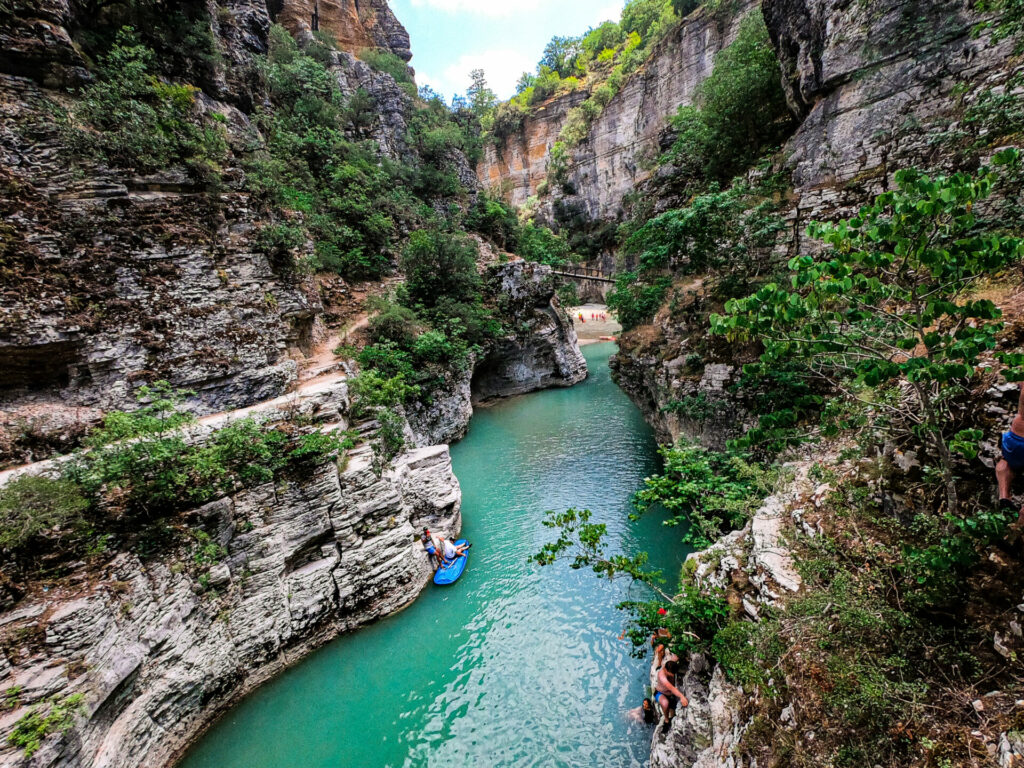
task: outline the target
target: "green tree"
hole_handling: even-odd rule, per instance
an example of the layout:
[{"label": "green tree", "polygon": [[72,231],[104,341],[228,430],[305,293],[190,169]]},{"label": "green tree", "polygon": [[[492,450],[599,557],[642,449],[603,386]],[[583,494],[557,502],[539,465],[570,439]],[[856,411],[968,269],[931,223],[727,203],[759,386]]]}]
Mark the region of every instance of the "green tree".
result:
[{"label": "green tree", "polygon": [[630,0],[623,10],[620,24],[623,31],[627,36],[635,32],[640,35],[641,39],[646,43],[652,30],[661,18],[668,4],[665,0]]},{"label": "green tree", "polygon": [[[842,382],[852,379],[872,387],[894,380],[907,382],[911,396],[911,407],[898,409],[900,418],[908,420],[938,462],[949,514],[957,513],[958,495],[954,472],[955,452],[971,455],[974,432],[951,434],[942,403],[964,392],[984,352],[995,349],[1001,313],[991,300],[971,298],[968,291],[981,279],[1024,257],[1024,241],[979,226],[976,207],[989,197],[999,178],[995,171],[985,167],[973,175],[963,173],[932,178],[914,169],[896,173],[896,190],[882,194],[854,218],[834,224],[812,224],[807,232],[828,246],[821,256],[802,255],[791,260],[792,288],[770,283],[749,297],[728,302],[725,315],[712,316],[712,331],[735,338],[759,338],[765,345],[764,361],[800,360],[842,389]],[[1020,162],[1017,150],[1006,150],[994,157],[997,167]],[[1020,366],[1024,356],[1008,360]],[[1024,372],[1017,370],[1012,375],[1024,379]]]},{"label": "green tree", "polygon": [[406,291],[412,305],[433,309],[443,297],[456,302],[476,302],[480,297],[481,282],[476,265],[478,249],[475,243],[463,234],[439,229],[429,229],[413,232],[403,254],[401,264],[406,277]]},{"label": "green tree", "polygon": [[673,122],[677,137],[667,159],[679,164],[684,174],[711,180],[726,181],[752,164],[770,148],[780,143],[791,131],[794,123],[786,102],[779,76],[779,65],[761,13],[751,12],[742,22],[736,40],[717,55],[712,73],[699,87],[696,100],[698,107],[682,106]]},{"label": "green tree", "polygon": [[545,67],[558,74],[561,79],[582,74],[583,70],[580,64],[581,55],[584,50],[582,42],[582,38],[554,36],[545,47],[538,69]]},{"label": "green tree", "polygon": [[492,111],[497,104],[497,97],[488,85],[484,70],[480,69],[473,69],[470,74],[471,84],[467,91],[467,98],[472,111],[478,118]]},{"label": "green tree", "polygon": [[8,552],[32,554],[27,548],[34,541],[42,536],[56,541],[73,534],[84,525],[83,514],[89,506],[78,485],[68,480],[29,475],[21,475],[0,488],[0,548]]}]

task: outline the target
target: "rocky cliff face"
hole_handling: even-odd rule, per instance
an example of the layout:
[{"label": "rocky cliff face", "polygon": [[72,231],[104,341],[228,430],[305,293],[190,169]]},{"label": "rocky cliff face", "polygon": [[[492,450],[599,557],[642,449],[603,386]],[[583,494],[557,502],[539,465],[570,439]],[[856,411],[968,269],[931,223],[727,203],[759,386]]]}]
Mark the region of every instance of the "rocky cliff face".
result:
[{"label": "rocky cliff face", "polygon": [[558,305],[554,295],[555,285],[550,267],[519,260],[489,268],[485,274],[488,294],[499,306],[512,333],[494,342],[461,371],[454,372],[444,390],[434,395],[432,402],[415,405],[409,412],[409,420],[419,445],[454,442],[464,436],[468,427],[474,404],[494,398],[523,394],[545,388],[571,386],[586,379],[587,371],[572,322]]},{"label": "rocky cliff face", "polygon": [[[132,407],[138,384],[160,378],[197,393],[190,406],[200,415],[250,405],[287,392],[296,379],[297,366],[323,334],[323,303],[315,280],[272,262],[257,243],[262,221],[244,183],[241,156],[259,137],[250,115],[267,98],[253,74],[256,56],[265,53],[272,19],[292,20],[301,38],[299,3],[236,0],[206,14],[221,58],[196,99],[204,114],[222,114],[230,149],[220,189],[212,190],[183,168],[145,176],[115,169],[69,151],[56,114],[70,102],[64,87],[92,78],[71,33],[87,19],[89,4],[58,0],[40,4],[15,1],[0,8],[0,232],[0,464],[34,460],[70,446],[106,409]],[[391,76],[375,71],[346,51],[333,52],[332,70],[344,95],[365,91],[374,112],[365,128],[385,157],[401,162],[409,157],[406,136],[411,99]],[[409,38],[383,2],[318,4],[328,29],[345,40],[344,31],[405,56]],[[347,295],[348,287],[338,280],[338,294]]]},{"label": "rocky cliff face", "polygon": [[[804,0],[764,0],[761,7],[782,67],[788,98],[801,123],[780,154],[779,165],[792,173],[793,189],[781,214],[787,225],[777,244],[778,260],[818,247],[805,236],[807,222],[847,216],[893,184],[893,173],[904,167],[955,169],[971,160],[942,144],[942,137],[959,129],[964,107],[984,89],[1002,89],[1023,67],[1011,56],[1013,41],[993,42],[989,34],[975,32],[981,18],[959,2],[924,2],[896,0],[870,4]],[[695,353],[692,333],[662,312],[651,326],[625,336],[615,366],[618,381],[642,408],[663,439],[692,438],[717,447],[748,425],[733,413],[725,392],[744,357],[729,349],[695,367],[713,371],[713,380],[695,380],[696,368],[685,363]],[[670,404],[703,395],[710,401],[723,401],[721,412],[712,408],[697,420],[663,410]],[[987,140],[997,143],[1007,138],[992,134]],[[959,91],[964,83],[972,86],[966,96]],[[732,364],[732,374],[719,366]]]},{"label": "rocky cliff face", "polygon": [[[807,474],[812,461],[795,465],[795,476],[785,487],[767,499],[747,526],[724,537],[707,549],[689,555],[683,571],[692,573],[694,584],[724,591],[731,605],[755,621],[765,606],[775,606],[781,596],[799,591],[802,582],[785,542],[795,528],[803,525],[800,504],[815,493]],[[689,707],[679,710],[668,729],[660,725],[656,727],[652,743],[651,768],[738,768],[749,764],[738,747],[751,719],[744,714],[750,698],[742,689],[728,682],[720,666],[710,663],[704,655],[694,654],[690,657],[680,688],[690,701]]]},{"label": "rocky cliff face", "polygon": [[[793,208],[793,252],[805,245],[804,224],[812,218],[829,218],[850,213],[874,195],[890,187],[895,170],[909,166],[955,169],[962,158],[938,141],[941,132],[957,128],[965,107],[985,89],[1001,89],[1023,66],[1012,55],[1014,40],[993,41],[991,34],[976,32],[981,17],[966,4],[957,0],[889,0],[868,4],[813,0],[763,0],[763,13],[782,66],[788,99],[802,122],[784,152],[798,199]],[[991,134],[989,141],[1008,138]]]},{"label": "rocky cliff face", "polygon": [[389,49],[406,61],[412,58],[409,35],[392,12],[386,0],[279,0],[280,11],[276,13],[276,19],[295,34],[308,33],[317,30],[328,33],[342,49],[351,53],[356,53],[363,49],[373,47]]},{"label": "rocky cliff face", "polygon": [[[631,76],[593,124],[587,139],[573,151],[569,164],[567,186],[576,192],[570,196],[554,189],[546,203],[548,218],[552,217],[551,206],[556,204],[589,220],[616,219],[621,213],[623,197],[651,176],[651,162],[661,151],[660,141],[669,120],[681,106],[692,104],[696,88],[711,72],[716,54],[734,39],[740,17],[756,5],[748,0],[734,19],[723,22],[713,14],[700,11],[678,26],[658,47],[646,63]],[[547,154],[563,125],[567,111],[584,99],[584,94],[572,93],[549,102],[525,120],[521,133],[510,137],[497,147],[489,147],[477,170],[482,185],[501,194],[508,201],[519,206],[536,193],[547,172]]]},{"label": "rocky cliff face", "polygon": [[555,98],[540,106],[523,124],[522,129],[498,144],[488,143],[485,147],[483,158],[475,170],[481,185],[514,206],[523,206],[530,197],[537,195],[539,184],[546,179],[549,151],[556,141],[570,109],[580,104],[586,97],[582,92],[574,92]]},{"label": "rocky cliff face", "polygon": [[[0,619],[4,639],[0,670],[4,689],[18,688],[18,704],[0,718],[0,766],[28,765],[21,752],[7,746],[6,735],[32,704],[51,697],[83,693],[86,710],[66,735],[51,735],[31,761],[31,766],[110,768],[165,766],[209,724],[219,711],[314,648],[341,633],[397,610],[414,599],[433,573],[416,535],[423,525],[454,535],[460,527],[460,492],[446,445],[404,452],[380,478],[372,471],[368,447],[356,450],[345,461],[219,499],[186,515],[193,528],[206,531],[226,554],[220,562],[199,567],[182,565],[194,559],[188,552],[176,552],[174,559],[146,559],[122,553],[100,567],[81,567],[50,590],[35,592]],[[297,400],[261,409],[261,416],[271,419],[298,412],[310,419],[345,427],[348,402],[344,381]]]}]

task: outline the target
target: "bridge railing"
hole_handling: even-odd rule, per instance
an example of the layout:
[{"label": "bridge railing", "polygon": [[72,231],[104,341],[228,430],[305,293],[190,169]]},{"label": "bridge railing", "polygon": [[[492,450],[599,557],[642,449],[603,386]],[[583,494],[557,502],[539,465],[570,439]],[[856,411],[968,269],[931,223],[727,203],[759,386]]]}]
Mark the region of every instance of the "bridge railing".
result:
[{"label": "bridge railing", "polygon": [[571,264],[561,267],[556,267],[553,271],[557,274],[569,277],[586,278],[595,278],[607,280],[614,280],[614,274],[611,270],[607,270],[599,267],[577,264]]}]

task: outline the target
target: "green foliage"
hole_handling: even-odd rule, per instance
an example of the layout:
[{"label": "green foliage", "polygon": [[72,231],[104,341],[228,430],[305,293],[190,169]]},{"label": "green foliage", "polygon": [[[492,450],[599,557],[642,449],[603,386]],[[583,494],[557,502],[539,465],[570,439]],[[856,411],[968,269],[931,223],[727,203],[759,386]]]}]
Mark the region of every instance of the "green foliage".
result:
[{"label": "green foliage", "polygon": [[755,189],[739,182],[723,192],[713,187],[710,192],[693,198],[687,206],[667,211],[637,226],[624,227],[623,253],[636,256],[642,270],[653,271],[668,269],[677,274],[720,272],[719,285],[726,293],[746,289],[769,268],[772,248],[786,225],[776,212],[778,205],[767,195],[775,182],[770,181]]},{"label": "green foliage", "polygon": [[[285,29],[276,25],[270,32],[270,51],[262,73],[270,92],[272,108],[259,114],[258,124],[267,143],[246,162],[247,185],[270,215],[263,232],[287,235],[280,244],[271,239],[268,245],[280,252],[293,250],[297,242],[314,241],[314,254],[311,265],[314,269],[333,271],[353,280],[375,280],[391,271],[399,251],[403,233],[437,217],[425,202],[465,194],[452,167],[452,153],[458,149],[473,158],[480,141],[470,126],[463,125],[435,94],[413,102],[406,141],[415,151],[413,161],[400,165],[383,158],[371,135],[376,116],[373,98],[362,88],[345,98],[334,76],[320,60],[300,48]],[[374,65],[394,69],[394,75],[410,84],[406,64],[389,52],[371,51],[365,54]]]},{"label": "green foliage", "polygon": [[470,72],[471,85],[467,91],[467,95],[470,109],[478,119],[494,108],[497,102],[497,97],[489,87],[487,83],[484,71],[480,69],[475,69]]},{"label": "green foliage", "polygon": [[607,532],[606,524],[591,522],[592,514],[589,510],[570,509],[560,513],[548,512],[542,525],[558,531],[559,539],[547,543],[529,559],[540,566],[549,566],[564,559],[572,569],[591,568],[598,576],[613,579],[622,575],[646,585],[661,598],[649,601],[626,601],[618,608],[630,611],[632,616],[626,632],[636,648],[642,647],[653,632],[663,627],[672,631],[674,648],[680,652],[708,650],[715,635],[724,624],[729,614],[728,605],[719,591],[704,591],[690,584],[683,584],[678,594],[671,596],[659,589],[660,572],[648,570],[646,552],[630,557],[622,555],[606,555],[605,539]]},{"label": "green foliage", "polygon": [[740,380],[735,389],[743,398],[750,412],[758,417],[758,424],[730,444],[730,449],[750,453],[761,460],[769,460],[786,448],[796,445],[805,440],[810,431],[807,423],[820,412],[825,403],[823,386],[813,379],[808,368],[800,363],[792,361],[777,361],[770,364],[759,361],[745,366]]},{"label": "green foliage", "polygon": [[102,426],[87,438],[88,449],[77,454],[69,465],[65,476],[107,509],[132,518],[151,519],[243,488],[272,480],[277,473],[293,465],[320,463],[351,444],[347,436],[299,435],[293,438],[284,431],[248,418],[234,421],[212,433],[204,442],[189,442],[182,429],[195,419],[181,406],[188,393],[173,391],[165,381],[140,389],[139,396],[143,406],[134,412],[113,412],[106,417]]},{"label": "green foliage", "polygon": [[405,446],[405,419],[392,408],[384,408],[377,411],[378,428],[374,437],[373,444],[374,455],[373,464],[374,469],[379,477],[386,469]]},{"label": "green foliage", "polygon": [[645,40],[650,36],[663,17],[667,6],[672,6],[665,0],[629,0],[623,10],[620,24],[623,32],[626,36],[635,33]]},{"label": "green foliage", "polygon": [[[984,168],[976,174],[931,178],[913,169],[896,172],[897,191],[882,194],[853,219],[835,224],[812,224],[808,231],[831,247],[822,257],[800,256],[792,260],[792,290],[771,283],[747,298],[728,302],[725,316],[712,317],[712,331],[736,338],[758,337],[765,345],[764,362],[797,359],[833,381],[852,378],[871,387],[896,379],[908,381],[916,403],[909,414],[915,434],[924,441],[940,464],[950,512],[956,512],[957,502],[952,452],[940,403],[964,388],[979,364],[981,354],[995,348],[1000,312],[991,301],[966,299],[965,295],[978,279],[1022,258],[1024,241],[978,230],[974,206],[990,195],[999,176]],[[1009,150],[995,158],[1001,164],[1017,162],[1017,151]],[[1024,358],[1006,357],[1017,366]]]},{"label": "green foliage", "polygon": [[572,508],[560,513],[552,511],[547,512],[543,525],[559,532],[559,540],[545,544],[539,552],[531,556],[530,560],[538,565],[547,566],[564,559],[568,560],[569,567],[575,570],[588,567],[600,576],[612,579],[622,574],[651,585],[660,579],[660,572],[646,570],[647,556],[644,552],[631,558],[621,555],[605,556],[607,527],[604,523],[591,523],[592,511]]},{"label": "green foliage", "polygon": [[353,397],[356,415],[364,415],[376,408],[392,408],[414,400],[420,393],[419,388],[413,385],[409,385],[401,374],[388,378],[371,369],[362,372],[350,381],[349,387]]},{"label": "green foliage", "polygon": [[206,85],[213,82],[222,63],[222,59],[206,5],[200,0],[183,0],[171,4],[164,0],[82,0],[81,12],[70,29],[80,50],[93,60],[102,59],[118,41],[118,36],[125,27],[133,29],[139,41],[155,53],[156,71],[165,76],[181,78]]},{"label": "green foliage", "polygon": [[30,708],[15,724],[7,740],[9,744],[24,751],[25,757],[29,758],[38,751],[46,737],[55,733],[67,733],[74,725],[75,718],[86,713],[84,694],[77,693],[62,697],[55,696]]},{"label": "green foliage", "polygon": [[664,302],[671,284],[671,279],[667,277],[659,277],[641,283],[637,272],[624,272],[616,275],[615,287],[606,298],[608,308],[614,313],[626,331],[650,321]]},{"label": "green foliage", "polygon": [[59,540],[78,531],[84,524],[83,514],[88,507],[88,502],[77,485],[67,480],[28,475],[21,475],[0,488],[0,547],[7,552],[32,556],[31,544],[41,536]]},{"label": "green foliage", "polygon": [[225,558],[228,554],[226,549],[217,542],[205,531],[197,531],[193,534],[196,544],[193,554],[193,560],[196,565],[200,567],[208,567],[216,564]]},{"label": "green foliage", "polygon": [[406,277],[405,286],[409,300],[413,306],[420,306],[429,310],[437,307],[443,297],[459,304],[477,301],[480,295],[481,284],[476,265],[478,250],[475,242],[460,233],[435,229],[413,231],[403,253],[401,265]]},{"label": "green foliage", "polygon": [[660,629],[669,630],[672,638],[670,645],[676,654],[705,653],[711,651],[721,631],[729,625],[730,608],[721,590],[703,590],[691,584],[682,584],[679,592],[669,600],[633,601],[624,602],[618,607],[632,611],[632,618],[626,629],[626,634],[636,649],[643,651],[648,647],[649,638]]},{"label": "green foliage", "polygon": [[662,473],[645,479],[645,488],[634,496],[634,505],[641,514],[660,503],[672,516],[664,524],[671,526],[686,525],[683,540],[697,548],[706,547],[726,532],[742,527],[754,513],[771,490],[773,474],[749,462],[742,455],[710,451],[699,446],[680,443],[672,448],[661,448],[664,465]]},{"label": "green foliage", "polygon": [[196,106],[195,87],[164,83],[154,73],[156,55],[152,50],[138,42],[134,30],[125,29],[118,35],[117,42],[100,60],[94,82],[85,88],[65,127],[65,139],[74,152],[97,157],[111,164],[148,173],[175,165],[185,165],[198,181],[215,185],[228,152],[225,129],[217,122],[203,120]]},{"label": "green foliage", "polygon": [[480,194],[476,205],[468,213],[465,223],[467,230],[481,234],[505,249],[515,252],[525,260],[554,266],[563,265],[575,259],[570,246],[566,239],[545,226],[539,226],[530,221],[521,224],[515,209],[501,201]]},{"label": "green foliage", "polygon": [[993,13],[998,14],[996,20],[983,22],[978,29],[994,29],[995,33],[994,37],[996,41],[1011,37],[1019,38],[1014,52],[1018,54],[1024,51],[1024,0],[975,0],[974,6],[977,11],[984,13]]},{"label": "green foliage", "polygon": [[682,17],[686,17],[701,5],[701,0],[672,0],[672,7],[677,16]]},{"label": "green foliage", "polygon": [[699,87],[696,100],[698,107],[682,107],[672,123],[678,137],[662,161],[677,165],[681,175],[699,184],[705,181],[726,181],[752,164],[768,150],[779,145],[793,128],[793,120],[788,110],[779,75],[779,65],[761,14],[751,13],[743,20],[736,40],[717,55],[712,73]]},{"label": "green foliage", "polygon": [[390,75],[397,83],[409,83],[413,82],[408,66],[405,61],[391,51],[383,48],[365,48],[359,54],[359,58],[375,70]]}]

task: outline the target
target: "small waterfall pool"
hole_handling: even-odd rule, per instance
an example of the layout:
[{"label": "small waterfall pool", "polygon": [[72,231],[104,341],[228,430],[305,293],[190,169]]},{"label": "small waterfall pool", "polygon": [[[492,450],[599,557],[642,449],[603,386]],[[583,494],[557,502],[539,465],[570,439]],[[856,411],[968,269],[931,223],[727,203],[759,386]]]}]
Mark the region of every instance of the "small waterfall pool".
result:
[{"label": "small waterfall pool", "polygon": [[541,570],[527,559],[555,535],[541,524],[546,509],[591,508],[596,521],[608,523],[610,550],[649,551],[652,562],[674,584],[684,554],[678,530],[663,528],[656,512],[635,523],[628,520],[630,496],[658,466],[655,440],[639,411],[611,381],[607,362],[615,346],[607,342],[584,347],[591,374],[587,381],[571,389],[544,391],[477,409],[468,436],[452,448],[455,470],[463,489],[463,535],[474,544],[466,573],[454,587],[432,586],[405,612],[332,642],[245,699],[212,728],[180,765],[184,768],[387,768],[464,765],[485,768],[567,767],[638,768],[647,764],[651,732],[647,726],[629,722],[624,714],[645,696],[648,662],[631,657],[631,644],[618,638],[626,616],[614,607],[622,599],[646,596],[643,587],[600,580],[589,571],[572,571],[563,562]]}]

